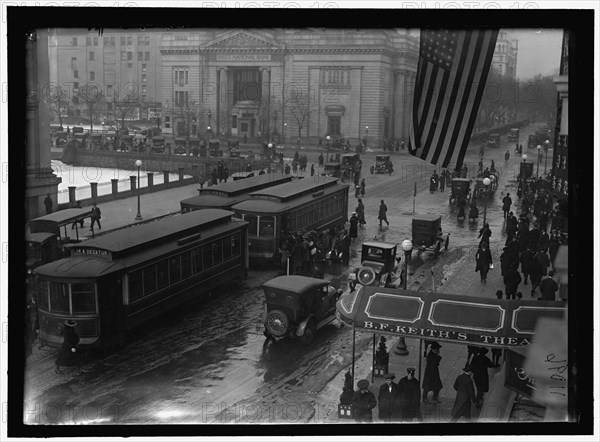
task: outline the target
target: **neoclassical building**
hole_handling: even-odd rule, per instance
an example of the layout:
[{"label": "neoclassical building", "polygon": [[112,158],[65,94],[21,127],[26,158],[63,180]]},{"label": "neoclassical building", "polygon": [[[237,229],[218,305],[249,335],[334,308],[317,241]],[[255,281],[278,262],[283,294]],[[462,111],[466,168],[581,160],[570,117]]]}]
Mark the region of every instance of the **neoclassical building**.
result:
[{"label": "neoclassical building", "polygon": [[370,145],[377,145],[383,139],[408,139],[409,110],[418,58],[418,39],[406,29],[308,29],[211,29],[163,33],[160,48],[162,72],[162,94],[163,132],[175,135],[196,134],[203,136],[205,132],[227,136],[271,138],[277,140],[296,141],[298,136],[303,141],[316,142],[328,135],[345,137],[353,143],[367,136]]}]

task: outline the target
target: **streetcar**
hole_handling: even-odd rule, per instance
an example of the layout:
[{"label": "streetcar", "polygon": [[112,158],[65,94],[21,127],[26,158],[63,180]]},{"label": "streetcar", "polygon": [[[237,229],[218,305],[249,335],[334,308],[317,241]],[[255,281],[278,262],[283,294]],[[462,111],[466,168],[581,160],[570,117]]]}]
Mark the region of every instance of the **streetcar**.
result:
[{"label": "streetcar", "polygon": [[[46,236],[37,236],[33,234],[52,234],[57,240],[51,244],[56,244],[57,250],[56,255],[64,254],[64,246],[70,243],[80,241],[79,233],[79,223],[86,218],[91,218],[91,210],[79,208],[70,208],[61,210],[28,221],[29,231],[26,241],[39,244],[37,246],[32,244],[32,250],[43,248],[41,244],[49,241]],[[75,237],[71,237],[74,233]]]},{"label": "streetcar", "polygon": [[232,206],[235,216],[248,222],[249,254],[251,263],[275,262],[278,257],[278,248],[285,240],[288,232],[309,231],[315,231],[319,232],[335,226],[343,226],[348,218],[348,197],[349,185],[341,183],[337,178],[314,176],[257,191],[250,194],[250,198],[245,201]]},{"label": "streetcar", "polygon": [[232,281],[246,279],[248,264],[247,233],[248,222],[232,218],[233,212],[218,209],[206,209],[130,227],[101,236],[70,247],[71,256],[37,267],[34,271],[37,281],[37,302],[41,344],[56,348],[62,344],[61,324],[70,319],[77,322],[77,332],[81,339],[80,346],[106,348],[124,343],[128,331],[184,303],[202,300],[219,293],[215,288]]},{"label": "streetcar", "polygon": [[185,213],[190,211],[208,208],[215,208],[228,210],[234,205],[250,198],[249,193],[282,184],[292,181],[293,176],[279,173],[271,173],[250,177],[245,179],[237,180],[219,184],[214,186],[198,189],[199,195],[194,197],[188,198],[180,201],[181,212]]}]

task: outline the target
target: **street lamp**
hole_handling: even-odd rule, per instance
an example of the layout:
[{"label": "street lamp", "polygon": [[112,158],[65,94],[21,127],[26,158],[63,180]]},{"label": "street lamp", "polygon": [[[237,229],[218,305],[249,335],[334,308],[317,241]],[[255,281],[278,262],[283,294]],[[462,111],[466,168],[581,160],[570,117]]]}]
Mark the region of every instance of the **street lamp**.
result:
[{"label": "street lamp", "polygon": [[212,117],[210,109],[208,111],[208,123],[209,129],[210,131],[211,121],[211,117]]},{"label": "street lamp", "polygon": [[485,187],[486,191],[486,193],[485,191],[486,196],[484,199],[484,212],[483,222],[484,226],[486,222],[487,200],[488,191],[488,187],[491,183],[491,180],[487,177],[483,179],[483,183]]},{"label": "street lamp", "polygon": [[[412,253],[413,245],[410,239],[406,239],[401,243],[401,247],[404,252],[405,257],[404,268],[404,274],[403,289],[407,291],[408,271],[408,262]],[[401,336],[395,350],[395,354],[400,355],[407,355],[409,354],[405,340],[404,336]]]},{"label": "street lamp", "polygon": [[283,140],[283,141],[285,145],[286,140],[286,136],[287,122],[284,122]]},{"label": "street lamp", "polygon": [[546,140],[544,144],[546,145],[544,146],[545,152],[545,161],[544,174],[548,173],[547,172],[547,160],[549,147],[550,141],[548,140]]},{"label": "street lamp", "polygon": [[541,151],[542,147],[541,145],[537,145],[538,156],[537,160],[536,177],[537,179],[539,176],[539,168]]},{"label": "street lamp", "polygon": [[209,124],[207,127],[207,132],[211,133],[209,132],[211,132],[211,127]]},{"label": "street lamp", "polygon": [[327,145],[327,150],[331,149],[330,148],[330,142],[331,138],[328,134],[326,137]]},{"label": "street lamp", "polygon": [[140,207],[140,169],[142,165],[142,161],[138,159],[134,162],[137,167],[137,214],[135,218],[136,221],[140,221],[143,219],[141,214]]},{"label": "street lamp", "polygon": [[369,128],[367,125],[365,128],[366,132],[365,141],[365,146],[367,145],[367,141]]}]

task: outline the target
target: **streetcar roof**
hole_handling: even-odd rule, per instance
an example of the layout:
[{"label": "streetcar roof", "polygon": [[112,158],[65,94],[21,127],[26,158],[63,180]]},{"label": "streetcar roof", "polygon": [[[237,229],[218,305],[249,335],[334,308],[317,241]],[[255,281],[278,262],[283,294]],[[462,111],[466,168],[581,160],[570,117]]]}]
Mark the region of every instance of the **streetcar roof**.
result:
[{"label": "streetcar roof", "polygon": [[[316,198],[312,193],[308,193],[297,198],[292,201],[283,201],[278,199],[256,198],[252,198],[237,204],[231,207],[231,210],[237,210],[242,212],[255,213],[277,213],[285,211],[289,209],[301,206],[312,201]],[[332,194],[340,191],[341,188],[348,187],[348,184],[334,183],[336,184],[332,187],[324,189],[322,194],[319,190],[318,195],[319,197]],[[296,182],[292,182],[291,184],[296,184]],[[306,181],[310,181],[308,178]]]},{"label": "streetcar roof", "polygon": [[91,216],[91,209],[73,208],[69,208],[61,210],[30,220],[29,223],[32,233],[36,233],[40,232],[42,228],[50,223],[60,227]]},{"label": "streetcar roof", "polygon": [[84,256],[74,258],[70,257],[51,262],[37,267],[34,271],[37,275],[45,277],[61,279],[62,278],[86,278],[86,279],[98,277],[126,268],[124,261],[110,261],[92,256]]},{"label": "streetcar roof", "polygon": [[228,197],[227,195],[209,194],[200,195],[195,197],[185,199],[180,201],[181,207],[190,207],[195,209],[216,208],[227,210],[233,205],[248,198],[246,193],[244,193],[237,198],[233,197]]},{"label": "streetcar roof", "polygon": [[166,241],[172,237],[180,238],[191,232],[195,233],[209,228],[214,225],[226,223],[231,220],[233,213],[229,211],[218,209],[205,209],[162,219],[145,224],[141,224],[113,232],[93,239],[89,239],[75,246],[80,247],[93,248],[114,253],[121,253],[145,246],[155,247],[157,241]]},{"label": "streetcar roof", "polygon": [[38,233],[27,233],[25,238],[26,242],[44,243],[48,239],[56,237],[56,235],[52,233],[40,232]]},{"label": "streetcar roof", "polygon": [[284,290],[296,293],[302,293],[329,283],[331,281],[296,275],[289,275],[285,276],[280,276],[270,280],[263,284],[263,287],[274,289]]},{"label": "streetcar roof", "polygon": [[392,249],[396,247],[398,245],[395,243],[390,243],[374,241],[368,241],[362,243],[363,247],[374,247],[384,249]]},{"label": "streetcar roof", "polygon": [[335,186],[338,180],[337,178],[315,176],[308,179],[295,182],[291,182],[279,185],[251,193],[251,197],[259,197],[263,196],[279,198],[283,201],[284,200],[299,196],[307,192],[315,191],[321,188],[325,188]]},{"label": "streetcar roof", "polygon": [[413,218],[413,221],[435,221],[442,218],[441,217],[440,215],[428,214],[421,214],[423,215],[418,215]]}]

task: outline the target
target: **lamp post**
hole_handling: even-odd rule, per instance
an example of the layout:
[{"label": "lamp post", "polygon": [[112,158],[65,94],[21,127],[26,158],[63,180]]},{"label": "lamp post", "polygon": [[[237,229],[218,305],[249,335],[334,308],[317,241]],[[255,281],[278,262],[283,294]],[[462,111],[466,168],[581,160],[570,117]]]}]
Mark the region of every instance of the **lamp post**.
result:
[{"label": "lamp post", "polygon": [[326,137],[327,145],[327,149],[329,152],[330,146],[331,137],[328,134]]},{"label": "lamp post", "polygon": [[366,132],[365,141],[365,146],[367,146],[368,138],[368,134],[369,128],[367,125],[365,128]]},{"label": "lamp post", "polygon": [[211,117],[212,117],[210,109],[208,111],[208,125],[210,131],[211,121]]},{"label": "lamp post", "polygon": [[541,156],[541,149],[542,149],[541,145],[537,145],[538,156],[537,160],[536,177],[537,179],[539,176],[539,166],[541,161],[540,158],[541,160],[540,154]]},{"label": "lamp post", "polygon": [[137,214],[135,218],[136,221],[140,221],[143,219],[141,214],[140,207],[140,169],[142,165],[142,161],[138,159],[134,162],[137,167]]},{"label": "lamp post", "polygon": [[211,131],[211,127],[209,124],[207,127],[207,132],[210,133]]},{"label": "lamp post", "polygon": [[287,122],[284,122],[283,138],[283,142],[285,145],[286,140],[286,136]]},{"label": "lamp post", "polygon": [[483,183],[485,187],[486,191],[486,193],[485,191],[486,196],[484,199],[484,212],[483,222],[484,226],[486,222],[487,200],[489,198],[487,198],[489,186],[491,182],[491,180],[487,177],[483,179]]},{"label": "lamp post", "polygon": [[549,147],[550,141],[548,140],[546,140],[544,144],[545,144],[544,148],[545,152],[545,161],[544,174],[548,173],[547,172],[547,160]]},{"label": "lamp post", "polygon": [[[401,247],[404,252],[405,257],[404,268],[404,276],[403,289],[407,291],[408,271],[408,262],[412,253],[413,245],[410,239],[406,239],[401,243]],[[405,339],[402,335],[399,339],[397,346],[394,352],[398,355],[407,355],[409,354],[405,340]]]}]

